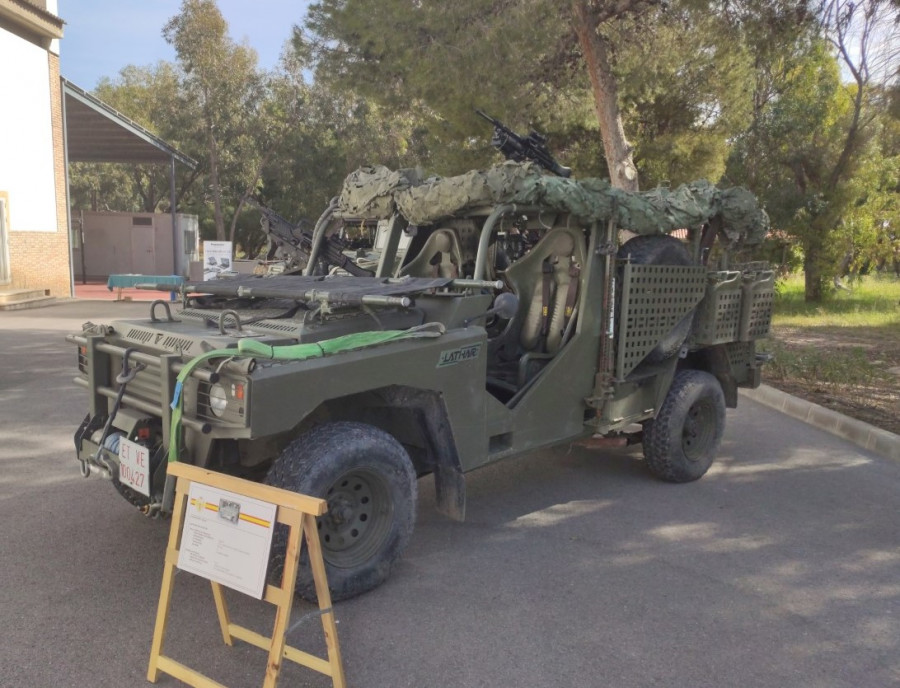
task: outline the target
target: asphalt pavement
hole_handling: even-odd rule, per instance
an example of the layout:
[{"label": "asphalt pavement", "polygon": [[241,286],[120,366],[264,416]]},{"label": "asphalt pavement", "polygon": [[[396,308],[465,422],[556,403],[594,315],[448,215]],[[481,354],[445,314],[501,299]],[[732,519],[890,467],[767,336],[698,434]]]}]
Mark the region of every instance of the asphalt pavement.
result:
[{"label": "asphalt pavement", "polygon": [[[639,446],[610,452],[564,447],[487,467],[468,476],[468,519],[460,525],[435,513],[431,478],[421,479],[417,527],[409,549],[386,584],[367,595],[335,605],[348,685],[362,688],[610,686],[858,688],[900,685],[900,465],[743,397],[738,410],[728,412],[728,428],[718,461],[700,482],[672,486],[651,479],[642,464]],[[86,410],[85,391],[72,383],[76,352],[62,337],[85,322],[148,313],[147,304],[74,301],[38,310],[0,314],[0,687],[21,688],[57,686],[120,687],[144,686],[169,523],[140,516],[102,478],[81,479],[71,437]],[[221,644],[209,583],[184,572],[177,576],[166,652],[229,686],[259,686],[265,669],[265,653],[240,642],[230,649]],[[311,606],[297,600],[289,643],[324,655],[320,626]],[[228,596],[235,622],[270,632],[274,608],[236,593]],[[329,679],[286,662],[280,686],[329,686]],[[181,685],[165,675],[158,685]]]}]

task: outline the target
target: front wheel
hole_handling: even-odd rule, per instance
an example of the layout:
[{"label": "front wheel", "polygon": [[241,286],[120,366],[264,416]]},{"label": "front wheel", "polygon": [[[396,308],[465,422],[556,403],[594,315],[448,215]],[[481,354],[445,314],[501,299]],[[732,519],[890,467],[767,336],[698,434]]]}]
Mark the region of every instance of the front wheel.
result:
[{"label": "front wheel", "polygon": [[697,480],[705,474],[713,462],[724,432],[726,409],[724,395],[718,380],[708,372],[693,370],[678,371],[656,418],[644,422],[643,443],[644,456],[650,470],[656,477],[669,482],[681,483]]},{"label": "front wheel", "polygon": [[[317,522],[330,591],[334,601],[350,598],[373,589],[386,580],[392,567],[407,545],[414,526],[417,491],[416,476],[407,452],[392,436],[373,426],[355,422],[335,422],[317,426],[290,444],[272,466],[266,479],[267,484],[324,499],[328,502],[328,510]],[[303,548],[295,591],[306,600],[316,601],[314,582],[305,548]],[[283,571],[287,534],[281,530],[274,535],[270,572],[279,577]]]}]

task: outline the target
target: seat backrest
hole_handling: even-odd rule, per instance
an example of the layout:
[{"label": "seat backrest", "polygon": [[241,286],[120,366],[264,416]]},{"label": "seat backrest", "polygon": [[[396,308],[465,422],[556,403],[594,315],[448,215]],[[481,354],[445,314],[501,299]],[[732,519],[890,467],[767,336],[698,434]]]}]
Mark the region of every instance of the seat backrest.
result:
[{"label": "seat backrest", "polygon": [[460,277],[460,267],[462,260],[460,247],[458,239],[454,231],[450,229],[437,229],[428,237],[419,253],[398,271],[397,276],[456,278]]},{"label": "seat backrest", "polygon": [[519,316],[521,321],[519,343],[525,351],[539,351],[554,354],[561,348],[564,330],[575,309],[578,292],[578,275],[585,259],[584,237],[579,229],[557,228],[549,231],[529,253],[510,267],[506,273],[507,278],[520,300]]}]

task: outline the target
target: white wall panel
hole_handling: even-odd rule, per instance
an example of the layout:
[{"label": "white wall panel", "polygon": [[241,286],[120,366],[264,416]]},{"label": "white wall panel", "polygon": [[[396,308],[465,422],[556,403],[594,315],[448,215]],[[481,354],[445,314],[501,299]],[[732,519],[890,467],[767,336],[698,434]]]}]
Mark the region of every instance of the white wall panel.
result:
[{"label": "white wall panel", "polygon": [[57,231],[57,219],[51,119],[49,69],[47,52],[0,27],[0,190],[9,192],[9,231]]}]

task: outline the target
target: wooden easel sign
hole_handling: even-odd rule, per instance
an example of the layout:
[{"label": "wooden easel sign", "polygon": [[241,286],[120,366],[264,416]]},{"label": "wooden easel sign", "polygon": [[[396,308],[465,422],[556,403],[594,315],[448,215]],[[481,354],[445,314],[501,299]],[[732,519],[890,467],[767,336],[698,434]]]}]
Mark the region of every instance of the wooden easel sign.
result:
[{"label": "wooden easel sign", "polygon": [[[263,688],[275,688],[284,658],[330,676],[335,687],[343,688],[345,683],[335,624],[315,518],[326,511],[328,504],[323,500],[236,478],[178,462],[168,464],[168,474],[177,477],[175,501],[148,671],[148,681],[156,683],[160,670],[196,688],[225,687],[162,653],[176,567],[210,579],[223,641],[230,647],[237,638],[269,652]],[[306,541],[318,599],[328,659],[320,658],[287,645],[285,635],[289,621],[303,535]],[[222,585],[272,603],[277,608],[272,636],[266,637],[230,621]],[[270,546],[275,523],[284,523],[289,529],[284,571],[280,586],[266,585],[265,578]]]},{"label": "wooden easel sign", "polygon": [[177,567],[259,599],[263,598],[268,559],[277,511],[276,505],[198,482],[191,482],[183,521],[181,542]]}]

